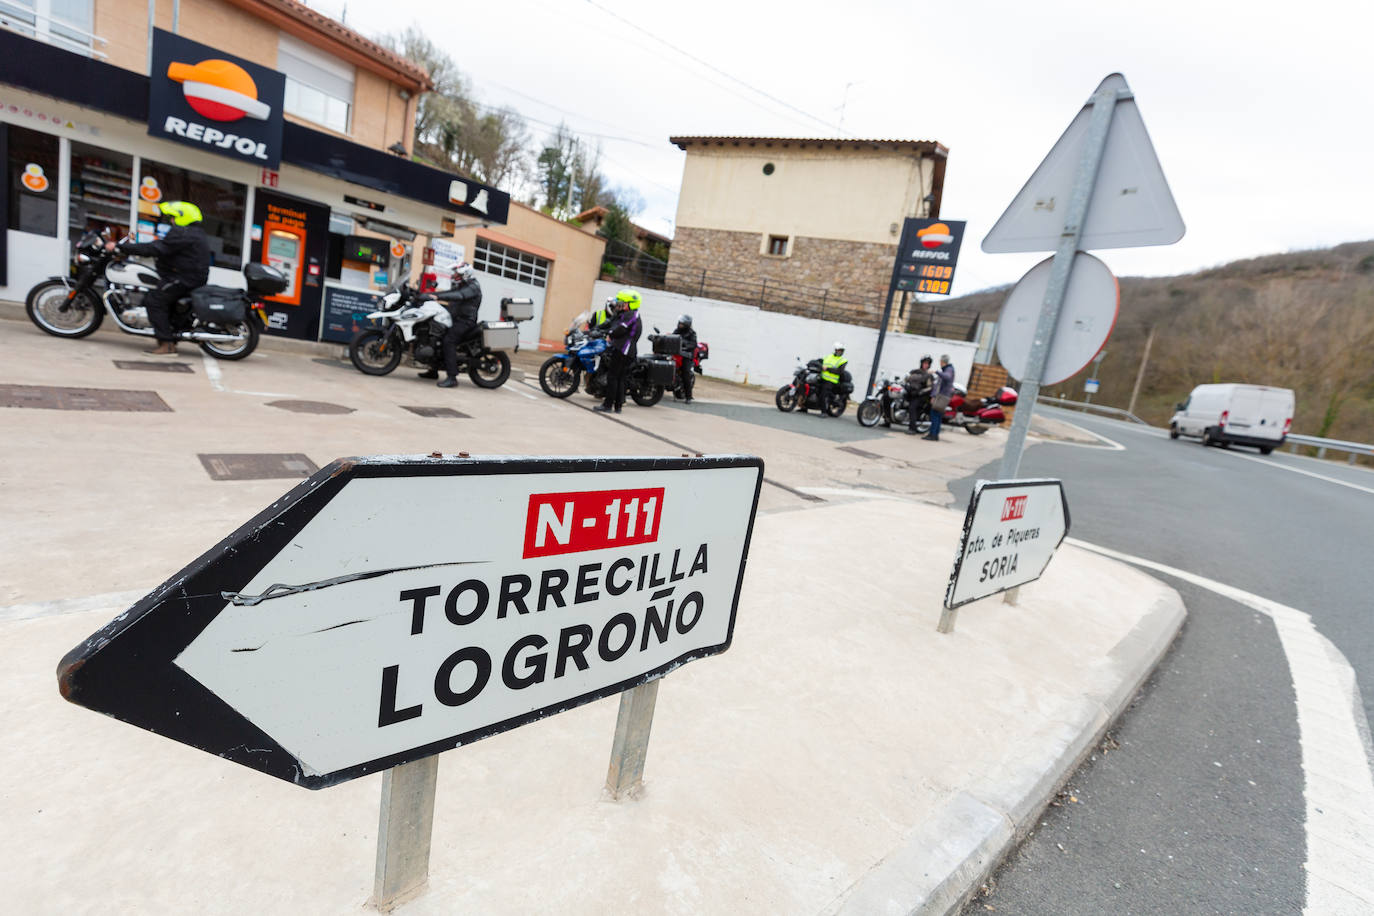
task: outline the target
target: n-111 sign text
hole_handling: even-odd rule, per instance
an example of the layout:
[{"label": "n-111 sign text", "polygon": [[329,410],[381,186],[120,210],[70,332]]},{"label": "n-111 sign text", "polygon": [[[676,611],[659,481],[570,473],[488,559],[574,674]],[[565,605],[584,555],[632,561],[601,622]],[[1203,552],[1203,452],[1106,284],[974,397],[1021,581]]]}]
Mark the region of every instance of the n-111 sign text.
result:
[{"label": "n-111 sign text", "polygon": [[645,683],[685,663],[729,648],[762,474],[762,460],[754,457],[658,458],[438,459],[390,456],[340,460],[321,470],[68,654],[58,669],[61,693],[76,703],[305,787],[319,788],[419,759]]},{"label": "n-111 sign text", "polygon": [[1007,590],[1039,578],[1069,530],[1069,511],[1060,480],[1040,479],[1036,480],[978,481],[967,512],[959,551],[946,594],[945,607],[949,609]]}]

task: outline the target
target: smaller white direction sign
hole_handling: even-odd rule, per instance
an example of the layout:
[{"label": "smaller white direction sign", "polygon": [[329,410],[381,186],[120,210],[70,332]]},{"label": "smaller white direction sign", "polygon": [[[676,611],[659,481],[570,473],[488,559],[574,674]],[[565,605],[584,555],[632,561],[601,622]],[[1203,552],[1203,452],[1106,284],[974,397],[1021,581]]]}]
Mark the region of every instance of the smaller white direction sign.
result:
[{"label": "smaller white direction sign", "polygon": [[762,474],[762,460],[754,457],[442,459],[390,456],[339,460],[314,475],[64,657],[58,671],[61,693],[73,702],[308,788],[320,788],[443,751],[636,686],[688,662],[729,648]]},{"label": "smaller white direction sign", "polygon": [[945,607],[951,609],[1012,588],[1039,578],[1069,530],[1069,513],[1061,482],[1052,478],[1002,481],[978,481],[966,517],[959,551],[946,594]]}]

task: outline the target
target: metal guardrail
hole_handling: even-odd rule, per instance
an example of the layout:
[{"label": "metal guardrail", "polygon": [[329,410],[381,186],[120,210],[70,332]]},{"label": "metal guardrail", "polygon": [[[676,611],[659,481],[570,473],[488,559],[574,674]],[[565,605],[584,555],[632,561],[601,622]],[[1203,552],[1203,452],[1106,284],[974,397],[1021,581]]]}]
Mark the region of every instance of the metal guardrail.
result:
[{"label": "metal guardrail", "polygon": [[1040,397],[1036,399],[1038,404],[1093,411],[1127,419],[1137,424],[1149,426],[1148,422],[1125,410],[1104,405],[1100,405],[1087,402],[1074,401],[1061,398]]},{"label": "metal guardrail", "polygon": [[1316,458],[1325,458],[1327,450],[1349,453],[1347,463],[1355,464],[1360,454],[1374,456],[1374,445],[1354,442],[1293,434],[1289,434],[1285,440],[1290,452],[1297,453],[1299,446],[1312,447],[1317,449]]},{"label": "metal guardrail", "polygon": [[[1355,464],[1359,455],[1374,456],[1374,444],[1361,443],[1295,434],[1288,434],[1284,443],[1291,453],[1297,453],[1300,447],[1309,447],[1316,448],[1316,458],[1324,459],[1328,451],[1344,452],[1348,454],[1347,464]],[[1101,405],[1058,398],[1041,397],[1037,399],[1037,404],[1095,411],[1124,418],[1141,425],[1151,425],[1140,418],[1122,409]]]}]

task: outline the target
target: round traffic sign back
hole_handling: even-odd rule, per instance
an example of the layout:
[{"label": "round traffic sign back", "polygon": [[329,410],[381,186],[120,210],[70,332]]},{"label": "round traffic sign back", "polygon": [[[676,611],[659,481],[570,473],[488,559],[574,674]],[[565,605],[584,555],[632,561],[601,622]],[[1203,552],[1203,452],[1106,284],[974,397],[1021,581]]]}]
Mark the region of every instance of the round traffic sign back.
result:
[{"label": "round traffic sign back", "polygon": [[[1102,261],[1084,252],[1077,252],[1074,259],[1064,300],[1040,381],[1042,385],[1054,384],[1075,375],[1087,365],[1107,341],[1118,315],[1120,298],[1118,281]],[[1053,257],[1034,266],[1014,287],[1003,306],[998,329],[997,352],[1000,362],[1012,377],[1024,381],[1036,327],[1048,287]]]}]

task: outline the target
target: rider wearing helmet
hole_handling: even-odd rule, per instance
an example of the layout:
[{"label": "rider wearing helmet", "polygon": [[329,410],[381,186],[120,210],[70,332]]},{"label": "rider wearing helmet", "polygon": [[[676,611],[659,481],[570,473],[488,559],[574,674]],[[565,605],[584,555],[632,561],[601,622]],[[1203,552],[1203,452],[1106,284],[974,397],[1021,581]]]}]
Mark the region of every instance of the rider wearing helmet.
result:
[{"label": "rider wearing helmet", "polygon": [[684,314],[679,316],[677,325],[673,333],[680,338],[680,359],[677,369],[679,384],[674,391],[675,398],[682,399],[689,403],[693,401],[695,354],[698,340],[697,334],[692,325],[691,315]]},{"label": "rider wearing helmet", "polygon": [[640,294],[634,289],[626,288],[619,291],[616,297],[616,313],[606,327],[608,344],[603,357],[607,366],[607,392],[603,404],[593,409],[602,412],[620,412],[625,400],[627,375],[636,358],[637,344],[641,331],[641,323],[638,311],[642,300]]},{"label": "rider wearing helmet", "polygon": [[604,327],[609,322],[616,312],[616,297],[607,297],[602,307],[595,310],[592,314],[588,324],[588,330],[594,331]]},{"label": "rider wearing helmet", "polygon": [[[158,343],[156,348],[146,351],[154,355],[175,355],[177,334],[171,324],[171,308],[181,297],[206,284],[211,260],[210,248],[201,224],[203,218],[200,208],[185,200],[160,203],[159,210],[162,216],[173,224],[164,236],[147,243],[121,242],[119,248],[123,253],[156,257],[155,265],[161,278],[158,286],[144,295],[142,302]],[[115,243],[107,243],[107,249],[114,249]]]},{"label": "rider wearing helmet", "polygon": [[845,348],[843,342],[837,340],[833,343],[832,354],[823,358],[820,388],[820,402],[823,416],[828,416],[824,409],[824,405],[828,403],[831,393],[840,382],[848,362],[848,358],[844,356]]},{"label": "rider wearing helmet", "polygon": [[[482,293],[474,268],[464,261],[453,269],[451,289],[437,294],[435,298],[443,303],[449,312],[453,321],[441,340],[441,347],[446,375],[445,379],[438,382],[438,387],[447,388],[457,387],[457,344],[477,326]],[[438,377],[437,369],[432,368],[420,374],[421,378],[434,379]]]},{"label": "rider wearing helmet", "polygon": [[917,423],[920,418],[929,413],[929,400],[935,381],[935,377],[932,371],[933,357],[928,354],[921,358],[919,367],[910,371],[904,382],[908,404],[908,426],[907,433],[913,435],[917,434]]}]

